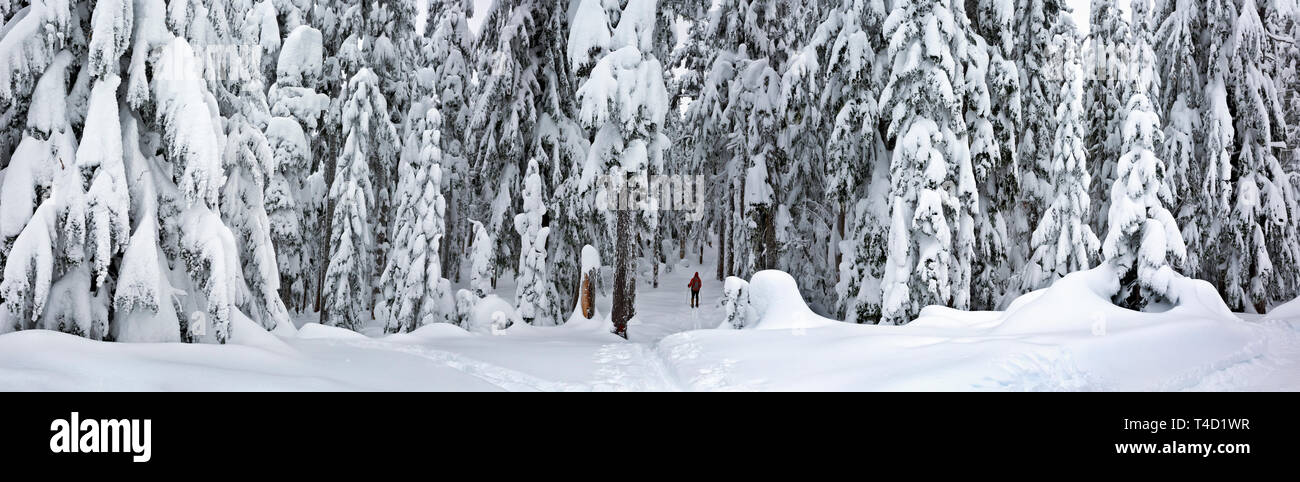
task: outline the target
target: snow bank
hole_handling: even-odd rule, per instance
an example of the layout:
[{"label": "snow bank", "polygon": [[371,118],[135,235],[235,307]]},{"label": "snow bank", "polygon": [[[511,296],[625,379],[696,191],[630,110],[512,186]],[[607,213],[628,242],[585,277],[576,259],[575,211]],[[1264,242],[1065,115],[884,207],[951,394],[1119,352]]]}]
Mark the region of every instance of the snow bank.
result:
[{"label": "snow bank", "polygon": [[382,341],[411,344],[420,344],[440,340],[456,339],[473,337],[474,335],[462,328],[450,323],[430,323],[408,333],[400,333],[392,334],[382,337]]},{"label": "snow bank", "polygon": [[298,330],[297,337],[304,339],[335,339],[339,340],[358,339],[366,339],[366,335],[344,328],[324,325],[317,323],[307,323]]},{"label": "snow bank", "polygon": [[1266,318],[1272,320],[1288,320],[1295,321],[1300,320],[1300,297],[1298,299],[1285,303],[1274,308],[1266,314]]},{"label": "snow bank", "polygon": [[760,321],[754,329],[692,331],[665,337],[656,349],[674,375],[690,389],[701,390],[1211,390],[1275,389],[1300,385],[1294,369],[1300,361],[1300,342],[1284,342],[1300,339],[1300,323],[1248,323],[1232,315],[1208,283],[1179,277],[1172,282],[1180,303],[1161,313],[1143,313],[1115,307],[1109,300],[1117,285],[1113,269],[1106,265],[1092,270],[1071,274],[1050,287],[1021,296],[1006,312],[968,312],[933,306],[925,308],[914,322],[903,326],[859,325],[834,322],[813,314],[798,296],[794,280],[780,272],[760,272],[749,282],[752,306]]},{"label": "snow bank", "polygon": [[749,283],[751,307],[758,318],[758,322],[755,328],[760,330],[803,329],[829,325],[838,322],[817,315],[808,307],[799,292],[797,284],[793,277],[784,271],[766,270],[754,274]]},{"label": "snow bank", "polygon": [[495,295],[490,295],[479,300],[471,311],[466,323],[466,328],[470,333],[485,334],[491,334],[497,331],[503,330],[513,325],[523,325],[522,320],[512,304]]},{"label": "snow bank", "polygon": [[718,327],[723,328],[770,330],[804,329],[835,324],[839,322],[818,315],[809,308],[799,292],[797,282],[787,273],[775,270],[764,270],[754,274],[749,282],[736,277],[728,277],[723,284],[724,296],[722,302],[727,314]]}]

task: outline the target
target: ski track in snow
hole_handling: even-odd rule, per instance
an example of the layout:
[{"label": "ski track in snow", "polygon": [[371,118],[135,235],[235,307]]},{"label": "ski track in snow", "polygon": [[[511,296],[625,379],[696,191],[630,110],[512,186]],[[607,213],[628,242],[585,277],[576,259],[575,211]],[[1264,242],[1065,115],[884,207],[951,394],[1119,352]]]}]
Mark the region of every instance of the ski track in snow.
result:
[{"label": "ski track in snow", "polygon": [[473,359],[453,352],[416,345],[393,343],[371,340],[357,340],[351,341],[335,342],[353,346],[398,352],[420,357],[441,363],[450,368],[458,370],[487,382],[507,391],[534,391],[553,392],[586,391],[588,387],[578,384],[550,381],[509,368]]},{"label": "ski track in snow", "polygon": [[988,378],[989,384],[976,384],[972,388],[1008,391],[1097,391],[1106,390],[1106,384],[1092,379],[1085,371],[1078,368],[1070,354],[1063,350],[1055,349],[1048,352],[1033,352],[1014,355],[1004,360],[1000,366],[1008,372],[1008,377]]},{"label": "ski track in snow", "polygon": [[596,378],[592,389],[596,391],[614,391],[619,392],[642,391],[682,391],[682,388],[671,375],[666,363],[653,348],[640,343],[605,344],[596,354],[597,369],[595,374]]},{"label": "ski track in snow", "polygon": [[1266,336],[1246,347],[1231,362],[1208,367],[1197,373],[1190,373],[1175,386],[1166,387],[1170,390],[1197,391],[1224,391],[1293,390],[1300,385],[1300,357],[1300,321],[1269,320],[1261,323]]},{"label": "ski track in snow", "polygon": [[564,392],[587,391],[624,392],[647,391],[683,391],[691,388],[713,390],[736,390],[726,377],[727,369],[735,360],[726,360],[720,366],[702,369],[684,385],[670,368],[669,361],[682,354],[680,345],[666,357],[658,342],[665,336],[684,331],[703,328],[713,320],[720,320],[720,284],[706,281],[698,309],[691,309],[688,304],[689,296],[685,284],[698,268],[686,263],[670,272],[661,272],[660,287],[643,282],[638,291],[638,316],[635,323],[629,327],[630,342],[593,344],[591,359],[594,368],[589,383],[550,380],[504,366],[480,360],[458,353],[425,345],[391,342],[378,339],[353,339],[329,340],[328,344],[400,353],[423,358],[474,377],[506,391],[543,391]]}]

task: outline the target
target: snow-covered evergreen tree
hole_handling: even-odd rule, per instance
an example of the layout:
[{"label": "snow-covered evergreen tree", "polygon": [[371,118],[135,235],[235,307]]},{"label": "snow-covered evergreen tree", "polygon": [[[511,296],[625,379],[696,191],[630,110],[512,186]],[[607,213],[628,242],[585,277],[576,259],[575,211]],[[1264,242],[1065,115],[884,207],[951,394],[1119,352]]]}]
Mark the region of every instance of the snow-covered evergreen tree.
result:
[{"label": "snow-covered evergreen tree", "polygon": [[235,234],[243,267],[243,278],[247,285],[236,288],[243,292],[238,297],[238,305],[249,317],[269,330],[282,323],[289,323],[288,312],[280,295],[280,278],[264,196],[266,182],[274,170],[275,157],[266,136],[237,115],[223,152],[223,161],[227,174],[222,196],[224,201],[221,206],[223,218]]},{"label": "snow-covered evergreen tree", "polygon": [[1090,183],[1085,147],[1086,129],[1083,120],[1083,71],[1077,56],[1072,34],[1062,34],[1063,41],[1067,47],[1064,52],[1065,65],[1061,88],[1061,104],[1057,109],[1055,123],[1056,131],[1051,144],[1050,182],[1054,191],[1031,240],[1032,257],[1023,276],[1024,291],[1043,288],[1070,272],[1088,269],[1100,250],[1100,243],[1089,224],[1091,217],[1088,187]]},{"label": "snow-covered evergreen tree", "polygon": [[1021,200],[1019,156],[1022,116],[1021,77],[1016,58],[1020,53],[1019,43],[1015,42],[1017,23],[1015,2],[1011,0],[980,0],[971,14],[972,29],[985,40],[988,58],[985,81],[989,105],[987,114],[975,118],[987,117],[991,132],[980,135],[988,145],[978,147],[972,142],[973,165],[980,201],[975,216],[975,265],[971,267],[971,306],[975,309],[995,309],[1006,294],[1015,271],[1025,255],[1016,241],[1025,230]]},{"label": "snow-covered evergreen tree", "polygon": [[1275,302],[1293,297],[1300,286],[1300,240],[1297,236],[1296,216],[1300,213],[1295,184],[1279,156],[1286,128],[1281,99],[1267,66],[1269,45],[1275,41],[1265,28],[1254,0],[1245,0],[1224,52],[1227,78],[1231,79],[1228,104],[1232,109],[1236,144],[1232,164],[1232,186],[1229,217],[1224,224],[1221,236],[1226,267],[1221,290],[1228,305],[1233,308],[1263,312]]},{"label": "snow-covered evergreen tree", "polygon": [[1117,175],[1112,186],[1107,226],[1109,227],[1103,246],[1104,258],[1118,266],[1121,278],[1118,292],[1113,296],[1116,303],[1129,309],[1144,309],[1151,306],[1178,302],[1178,294],[1172,290],[1173,279],[1178,275],[1173,268],[1185,260],[1185,247],[1175,219],[1165,206],[1173,199],[1165,181],[1166,166],[1154,151],[1161,138],[1160,121],[1153,104],[1143,93],[1137,92],[1130,98],[1125,110],[1127,115],[1122,132],[1127,150],[1116,163]]},{"label": "snow-covered evergreen tree", "polygon": [[234,235],[220,217],[221,188],[225,185],[225,173],[222,164],[220,118],[214,97],[203,80],[203,64],[187,40],[177,36],[164,45],[154,70],[163,74],[153,76],[153,98],[156,105],[157,121],[163,133],[165,157],[170,161],[178,193],[166,195],[166,204],[161,215],[164,243],[177,245],[192,287],[204,295],[190,298],[182,312],[187,314],[185,326],[191,328],[182,335],[187,340],[225,342],[229,339],[231,318],[243,283],[238,249]]},{"label": "snow-covered evergreen tree", "polygon": [[1126,117],[1125,109],[1133,89],[1128,85],[1130,61],[1130,26],[1121,11],[1116,0],[1091,0],[1090,25],[1085,62],[1085,106],[1089,116],[1088,157],[1092,174],[1091,198],[1097,202],[1093,227],[1095,232],[1109,232],[1108,219],[1111,185],[1117,178],[1116,161],[1127,150],[1121,131]]},{"label": "snow-covered evergreen tree", "polygon": [[516,304],[518,313],[524,321],[534,325],[545,326],[554,325],[558,318],[552,299],[551,287],[547,274],[548,269],[546,244],[550,231],[549,227],[543,226],[543,219],[547,210],[543,203],[542,185],[536,160],[530,160],[525,175],[522,195],[523,203],[521,213],[515,216],[514,223],[522,243],[517,271]]},{"label": "snow-covered evergreen tree", "polygon": [[394,139],[396,135],[383,116],[387,109],[385,100],[378,88],[379,78],[365,67],[349,81],[350,96],[343,112],[344,131],[346,135],[330,194],[334,204],[329,261],[325,282],[326,292],[322,322],[359,331],[371,318],[374,265],[374,227],[372,219],[376,196],[371,177],[372,159],[379,157],[375,142],[381,139]]},{"label": "snow-covered evergreen tree", "polygon": [[392,244],[380,282],[380,297],[375,317],[385,322],[385,331],[391,333],[408,332],[431,323],[452,321],[454,308],[449,285],[442,277],[441,257],[439,251],[446,228],[445,218],[446,204],[442,194],[441,143],[439,127],[443,123],[434,96],[426,96],[412,104],[412,109],[424,110],[424,117],[417,117],[414,112],[407,117],[415,128],[409,133],[406,152],[398,172],[399,187],[396,191]]},{"label": "snow-covered evergreen tree", "polygon": [[495,271],[495,244],[485,227],[479,222],[471,219],[470,221],[474,234],[470,254],[470,276],[469,285],[473,295],[478,298],[483,298],[493,293],[492,281]]},{"label": "snow-covered evergreen tree", "polygon": [[440,248],[444,272],[453,281],[459,281],[461,263],[469,236],[468,221],[473,193],[469,187],[477,176],[470,169],[471,152],[468,138],[472,101],[471,81],[474,56],[473,36],[467,22],[467,12],[472,10],[473,3],[466,0],[448,0],[443,2],[434,2],[431,12],[438,12],[428,40],[430,60],[435,73],[434,88],[439,98],[442,123],[439,127],[442,157],[441,163],[448,210],[446,217],[447,233]]},{"label": "snow-covered evergreen tree", "polygon": [[1196,161],[1198,154],[1198,139],[1203,136],[1201,113],[1204,85],[1198,38],[1202,29],[1203,2],[1199,0],[1167,0],[1164,8],[1154,11],[1154,21],[1158,28],[1151,37],[1156,40],[1154,53],[1162,86],[1158,100],[1164,123],[1164,140],[1160,155],[1169,167],[1169,181],[1176,203],[1171,208],[1184,231],[1183,235],[1189,247],[1185,275],[1194,276],[1200,275],[1201,253],[1208,248],[1201,237],[1208,232],[1201,227],[1214,224],[1206,209],[1200,205],[1200,186],[1195,182],[1204,164]]},{"label": "snow-covered evergreen tree", "polygon": [[569,41],[569,59],[584,80],[576,92],[580,103],[579,120],[596,132],[581,179],[592,180],[603,174],[616,179],[614,189],[606,194],[615,198],[627,197],[626,202],[611,208],[614,228],[614,286],[612,319],[617,335],[626,336],[627,322],[635,316],[637,244],[643,233],[654,231],[658,220],[655,206],[644,196],[633,196],[628,182],[639,182],[641,186],[648,186],[648,175],[662,170],[663,151],[668,147],[670,141],[661,133],[668,108],[668,98],[661,65],[654,55],[654,28],[656,24],[656,0],[630,0],[620,13],[615,27],[602,36],[600,29],[607,29],[612,22],[599,0],[582,0]]},{"label": "snow-covered evergreen tree", "polygon": [[290,309],[301,311],[306,308],[319,283],[321,237],[310,235],[309,228],[320,224],[327,191],[321,170],[314,172],[313,141],[326,132],[321,118],[328,108],[329,97],[316,91],[322,80],[322,35],[320,30],[301,24],[290,32],[283,43],[276,69],[277,77],[268,94],[272,118],[268,121],[265,134],[274,155],[275,168],[267,181],[265,202],[281,280],[281,297]]},{"label": "snow-covered evergreen tree", "polygon": [[52,60],[35,85],[31,97],[33,105],[28,111],[27,127],[5,170],[0,201],[4,206],[0,219],[5,235],[3,277],[0,281],[0,301],[4,302],[0,315],[0,332],[41,327],[89,335],[88,327],[80,323],[64,327],[39,324],[52,297],[52,284],[67,272],[80,267],[84,274],[84,194],[73,158],[78,149],[66,116],[67,105],[65,85],[72,56],[65,51]]},{"label": "snow-covered evergreen tree", "polygon": [[891,165],[890,222],[887,257],[882,284],[882,322],[893,324],[907,323],[926,304],[948,305],[965,294],[957,263],[957,248],[966,244],[971,233],[959,224],[967,202],[977,197],[969,152],[965,140],[965,124],[962,93],[954,85],[962,78],[957,64],[966,53],[967,44],[947,0],[906,0],[896,3],[885,23],[885,36],[889,39],[888,62],[892,67],[880,101],[888,136],[895,143]]},{"label": "snow-covered evergreen tree", "polygon": [[[1188,272],[1221,287],[1224,271],[1218,260],[1224,255],[1218,251],[1226,246],[1221,242],[1223,223],[1231,208],[1233,159],[1231,154],[1236,141],[1233,116],[1228,91],[1230,78],[1225,48],[1231,40],[1233,25],[1237,18],[1235,3],[1229,0],[1204,0],[1204,32],[1202,38],[1204,81],[1199,119],[1198,146],[1202,161],[1192,164],[1194,179],[1188,182],[1195,193],[1191,198],[1193,208],[1184,227],[1188,245],[1193,250],[1189,254],[1189,264],[1196,263]],[[1167,139],[1167,144],[1179,144],[1179,138]]]},{"label": "snow-covered evergreen tree", "polygon": [[[458,203],[472,205],[472,211],[457,217],[481,219],[496,245],[495,272],[513,268],[521,244],[511,222],[518,212],[523,173],[529,159],[537,159],[544,190],[551,198],[544,201],[547,206],[555,206],[556,225],[547,252],[552,259],[572,258],[588,236],[594,217],[576,204],[583,197],[578,174],[585,162],[588,140],[576,120],[576,85],[573,72],[577,67],[567,61],[567,42],[570,7],[578,8],[578,3],[561,0],[504,0],[493,3],[483,17],[474,57],[477,81],[472,98],[466,147],[472,155],[465,188],[474,197]],[[576,267],[559,263],[550,273],[551,284],[568,295],[577,282]]]},{"label": "snow-covered evergreen tree", "polygon": [[73,46],[83,35],[75,30],[80,22],[77,9],[70,0],[33,0],[6,4],[12,9],[1,16],[7,25],[0,32],[0,115],[0,121],[5,129],[0,129],[0,168],[7,166],[17,146],[23,139],[23,127],[28,117],[25,113],[30,105],[36,105],[30,100],[37,82],[57,58],[60,51]]},{"label": "snow-covered evergreen tree", "polygon": [[[783,131],[780,146],[789,152],[790,163],[800,171],[790,182],[799,187],[788,190],[799,194],[789,203],[798,214],[818,191],[840,212],[835,220],[835,238],[820,235],[832,229],[821,216],[796,215],[795,238],[807,247],[790,246],[796,257],[781,268],[804,274],[799,279],[815,281],[809,290],[814,294],[830,290],[816,287],[818,268],[831,263],[839,276],[835,287],[837,311],[843,311],[847,320],[860,322],[878,319],[880,270],[884,257],[884,231],[881,221],[888,215],[882,208],[887,183],[875,182],[887,176],[882,146],[877,131],[879,85],[877,55],[883,41],[878,32],[885,15],[883,1],[850,0],[841,2],[829,11],[800,52],[792,57],[783,78],[782,108],[786,127]],[[804,169],[804,164],[823,162],[822,168]],[[816,254],[831,257],[832,263],[822,262]],[[818,241],[829,241],[823,249]]]}]

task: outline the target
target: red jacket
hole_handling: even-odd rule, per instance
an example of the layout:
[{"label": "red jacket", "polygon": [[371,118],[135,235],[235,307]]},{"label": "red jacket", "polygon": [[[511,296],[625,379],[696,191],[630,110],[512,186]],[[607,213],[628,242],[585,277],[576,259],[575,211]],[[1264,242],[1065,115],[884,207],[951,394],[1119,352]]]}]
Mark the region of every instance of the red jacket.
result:
[{"label": "red jacket", "polygon": [[701,287],[702,283],[698,273],[693,277],[688,284],[688,287],[693,291],[699,291]]}]

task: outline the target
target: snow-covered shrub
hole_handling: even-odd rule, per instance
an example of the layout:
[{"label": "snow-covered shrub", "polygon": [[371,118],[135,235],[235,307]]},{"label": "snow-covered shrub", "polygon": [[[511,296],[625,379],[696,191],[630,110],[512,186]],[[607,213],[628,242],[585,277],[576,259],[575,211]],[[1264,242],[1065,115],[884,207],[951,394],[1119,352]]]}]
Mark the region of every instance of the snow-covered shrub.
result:
[{"label": "snow-covered shrub", "polygon": [[490,295],[477,302],[470,314],[464,328],[472,333],[487,334],[492,334],[518,323],[524,323],[518,313],[510,303],[495,295]]},{"label": "snow-covered shrub", "polygon": [[724,282],[722,303],[726,316],[721,327],[726,328],[742,329],[752,325],[754,321],[750,304],[749,283],[739,277],[729,276]]}]

